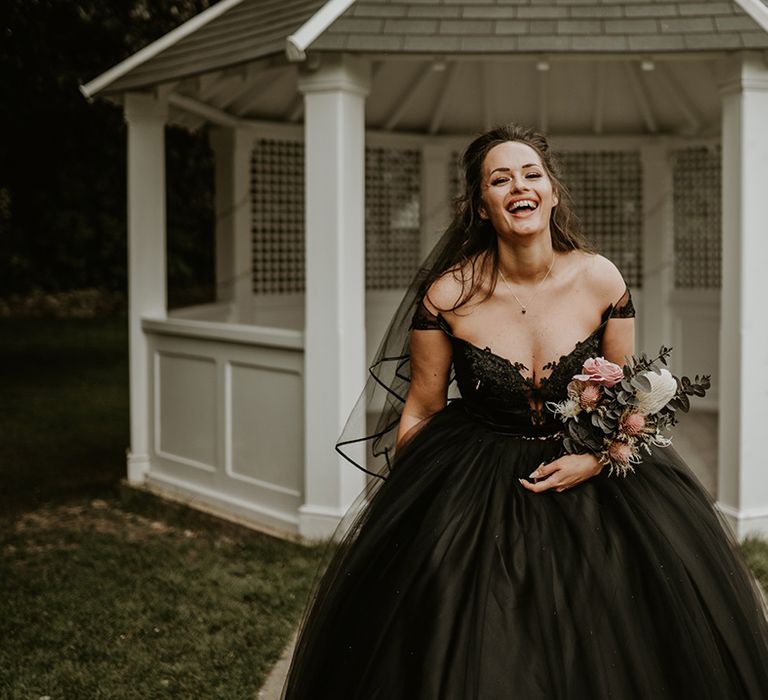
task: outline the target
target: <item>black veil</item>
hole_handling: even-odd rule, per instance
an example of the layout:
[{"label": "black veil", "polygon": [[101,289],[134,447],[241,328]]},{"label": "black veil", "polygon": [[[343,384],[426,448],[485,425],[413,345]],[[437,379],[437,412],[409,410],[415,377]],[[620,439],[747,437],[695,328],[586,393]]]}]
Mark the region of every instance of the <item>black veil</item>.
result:
[{"label": "black veil", "polygon": [[[433,281],[452,266],[461,255],[463,244],[467,244],[452,225],[438,241],[417,270],[393,315],[370,365],[364,387],[357,400],[335,445],[336,450],[351,463],[368,474],[385,479],[392,468],[398,427],[411,379],[410,352],[410,332],[413,315],[420,301]],[[454,384],[454,373],[452,368],[448,388]]]}]

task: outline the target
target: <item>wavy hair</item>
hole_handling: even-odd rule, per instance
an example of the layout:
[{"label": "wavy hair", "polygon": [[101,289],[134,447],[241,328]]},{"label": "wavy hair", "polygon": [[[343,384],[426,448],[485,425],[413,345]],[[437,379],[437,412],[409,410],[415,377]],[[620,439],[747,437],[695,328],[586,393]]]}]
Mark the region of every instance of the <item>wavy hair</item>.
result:
[{"label": "wavy hair", "polygon": [[580,222],[573,212],[571,196],[563,182],[559,164],[551,150],[546,136],[538,130],[514,124],[508,124],[495,127],[473,140],[464,152],[461,161],[464,176],[463,191],[454,201],[454,216],[444,235],[445,245],[439,258],[432,266],[425,278],[422,293],[438,278],[450,270],[462,284],[462,294],[450,310],[454,311],[468,302],[482,286],[484,279],[489,279],[489,284],[483,300],[491,296],[497,283],[499,274],[499,257],[496,233],[490,221],[480,217],[482,170],[486,156],[493,147],[508,142],[520,142],[530,147],[537,153],[560,201],[552,210],[550,221],[550,231],[553,250],[562,252],[575,249],[596,252],[585,236]]}]

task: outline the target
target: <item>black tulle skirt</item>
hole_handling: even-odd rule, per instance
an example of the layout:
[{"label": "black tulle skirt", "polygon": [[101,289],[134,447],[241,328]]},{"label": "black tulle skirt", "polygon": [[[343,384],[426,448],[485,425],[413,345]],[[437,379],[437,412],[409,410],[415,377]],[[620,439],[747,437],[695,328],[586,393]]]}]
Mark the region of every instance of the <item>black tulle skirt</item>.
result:
[{"label": "black tulle skirt", "polygon": [[663,699],[768,699],[768,626],[765,602],[714,502],[673,448],[657,448],[627,479],[601,474],[563,492],[527,492],[518,482],[543,461],[551,461],[561,453],[560,439],[526,439],[500,433],[467,414],[458,400],[433,417],[398,455],[392,475],[378,486],[337,545],[305,613],[283,695],[286,700],[403,700],[456,700]]}]

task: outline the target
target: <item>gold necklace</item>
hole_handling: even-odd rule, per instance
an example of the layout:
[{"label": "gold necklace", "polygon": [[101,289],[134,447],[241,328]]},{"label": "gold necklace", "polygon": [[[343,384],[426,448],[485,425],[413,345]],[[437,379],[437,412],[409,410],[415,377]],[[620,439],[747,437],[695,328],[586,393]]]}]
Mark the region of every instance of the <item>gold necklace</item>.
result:
[{"label": "gold necklace", "polygon": [[539,289],[550,273],[553,267],[555,259],[554,251],[553,254],[552,261],[543,279],[539,282],[534,290],[533,294],[526,304],[524,305],[513,291],[500,266],[498,269],[503,281],[518,303],[521,307],[521,313],[525,315],[528,306],[535,296]]}]

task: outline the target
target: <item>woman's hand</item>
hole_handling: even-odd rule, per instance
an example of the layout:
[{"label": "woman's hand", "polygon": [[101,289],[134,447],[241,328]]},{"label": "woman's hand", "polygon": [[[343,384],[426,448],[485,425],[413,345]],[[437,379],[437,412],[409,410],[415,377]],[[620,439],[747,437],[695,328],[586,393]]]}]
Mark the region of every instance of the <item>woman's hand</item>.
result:
[{"label": "woman's hand", "polygon": [[596,456],[592,454],[569,454],[548,463],[543,463],[529,475],[529,479],[535,479],[534,483],[521,479],[519,481],[525,489],[537,493],[553,489],[558,492],[566,490],[600,473],[603,467]]}]

